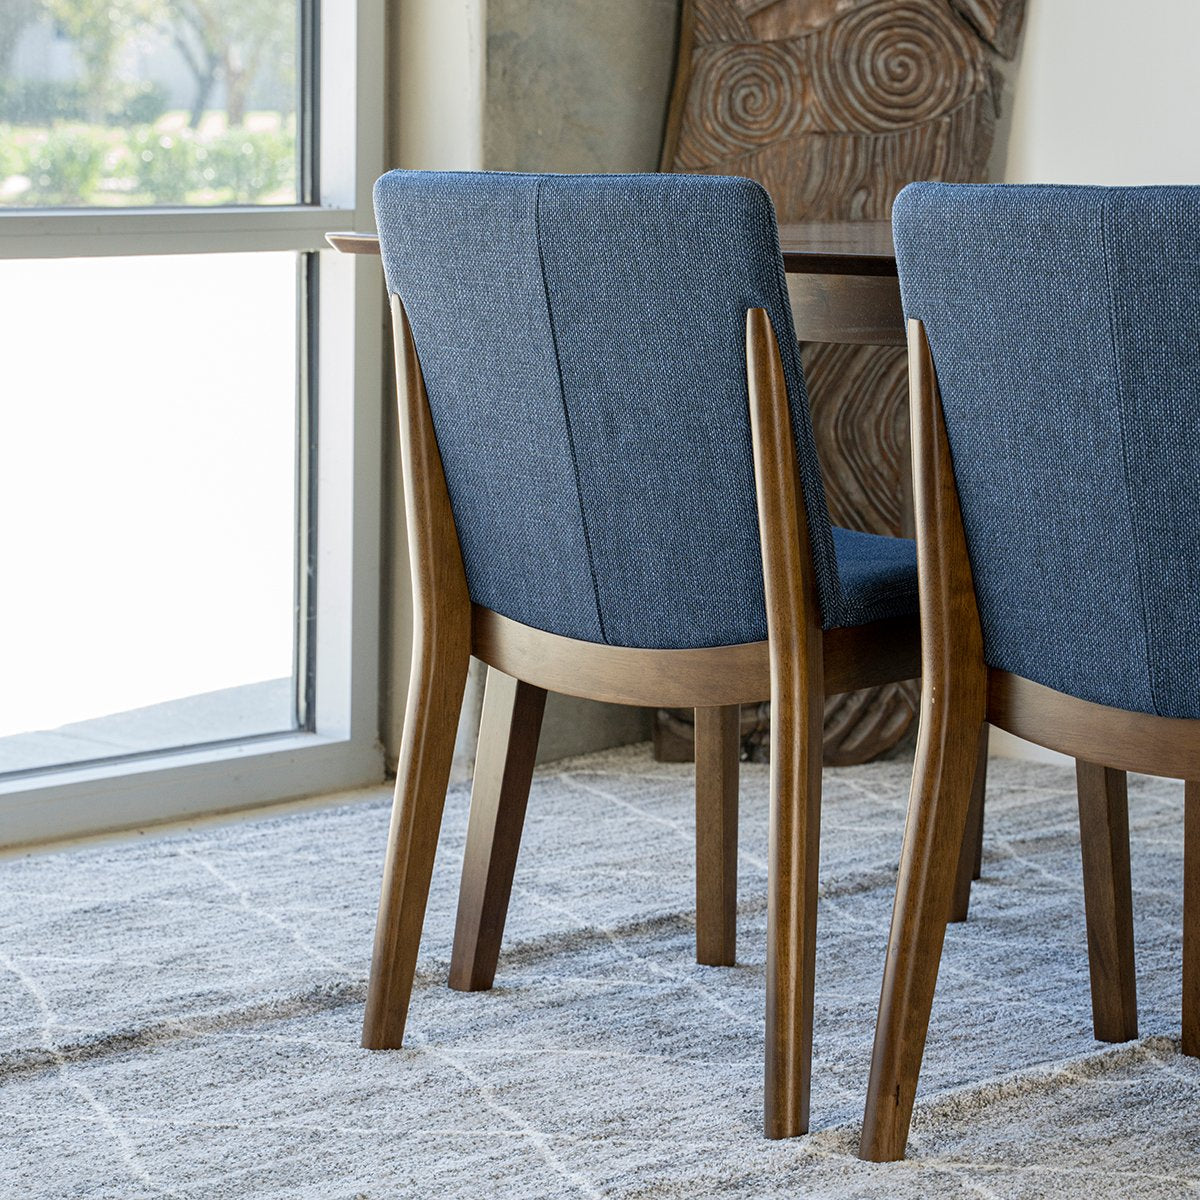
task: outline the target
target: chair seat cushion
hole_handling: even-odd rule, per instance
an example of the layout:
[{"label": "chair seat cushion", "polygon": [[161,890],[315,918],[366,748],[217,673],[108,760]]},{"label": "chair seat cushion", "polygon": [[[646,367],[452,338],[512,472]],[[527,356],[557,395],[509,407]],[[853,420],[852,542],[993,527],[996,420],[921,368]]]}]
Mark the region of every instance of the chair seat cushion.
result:
[{"label": "chair seat cushion", "polygon": [[916,548],[913,540],[871,534],[833,527],[833,534],[841,596],[835,619],[825,627],[857,626],[880,619],[916,613],[918,604]]}]

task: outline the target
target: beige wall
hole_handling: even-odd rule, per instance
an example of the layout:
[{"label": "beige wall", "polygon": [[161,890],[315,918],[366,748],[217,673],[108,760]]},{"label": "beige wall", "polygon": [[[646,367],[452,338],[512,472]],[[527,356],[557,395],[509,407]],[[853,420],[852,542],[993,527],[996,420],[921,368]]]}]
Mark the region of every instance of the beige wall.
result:
[{"label": "beige wall", "polygon": [[1200,183],[1200,72],[1195,65],[1200,38],[1200,1],[1191,0],[1029,0],[1021,55],[1010,71],[1011,119],[1005,155],[996,176],[1011,182],[1050,182],[1122,185],[1153,183]]},{"label": "beige wall", "polygon": [[481,0],[394,0],[389,7],[390,113],[393,117],[389,141],[393,166],[422,169],[480,169],[483,164],[483,98],[485,79],[486,4]]},{"label": "beige wall", "polygon": [[674,63],[678,21],[678,0],[488,0],[484,161],[488,169],[578,172],[619,172],[657,170]]}]

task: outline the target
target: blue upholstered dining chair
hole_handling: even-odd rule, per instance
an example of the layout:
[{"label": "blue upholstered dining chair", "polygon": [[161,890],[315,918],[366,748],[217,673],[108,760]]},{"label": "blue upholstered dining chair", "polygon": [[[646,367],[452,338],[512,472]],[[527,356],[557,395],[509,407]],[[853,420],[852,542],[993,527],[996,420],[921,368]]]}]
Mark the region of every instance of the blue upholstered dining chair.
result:
[{"label": "blue upholstered dining chair", "polygon": [[[368,1048],[401,1044],[469,655],[482,659],[488,670],[450,981],[464,991],[489,988],[495,974],[546,690],[635,705],[697,709],[697,957],[708,964],[734,962],[739,704],[774,696],[774,786],[767,1124],[775,1137],[806,1128],[812,1003],[822,713],[825,694],[914,676],[918,666],[913,543],[830,528],[771,205],[760,186],[737,178],[392,172],[376,185],[376,212],[396,337],[403,468],[414,588],[415,650],[364,1029]],[[754,487],[757,448],[763,544]]]},{"label": "blue upholstered dining chair", "polygon": [[1111,188],[918,184],[905,189],[895,203],[893,223],[910,338],[910,370],[924,668],[919,743],[881,999],[861,1153],[878,1161],[904,1153],[944,935],[948,880],[965,817],[975,737],[984,720],[1076,758],[1094,1027],[1099,1040],[1123,1041],[1137,1036],[1125,770],[1185,778],[1183,980],[1183,1051],[1200,1056],[1200,402],[1200,187]]}]

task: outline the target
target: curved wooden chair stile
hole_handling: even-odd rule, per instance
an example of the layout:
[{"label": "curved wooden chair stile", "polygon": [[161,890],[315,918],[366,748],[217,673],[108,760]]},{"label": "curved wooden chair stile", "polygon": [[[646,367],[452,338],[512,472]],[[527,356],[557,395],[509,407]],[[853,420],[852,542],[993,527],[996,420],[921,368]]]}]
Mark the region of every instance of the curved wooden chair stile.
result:
[{"label": "curved wooden chair stile", "polygon": [[860,1154],[873,1162],[904,1157],[946,926],[945,913],[959,844],[966,826],[976,741],[985,722],[1076,759],[1093,1023],[1096,1040],[1118,1043],[1138,1037],[1127,804],[1125,772],[1132,771],[1185,779],[1182,1052],[1200,1057],[1200,721],[1133,712],[1088,701],[985,664],[980,616],[936,373],[924,325],[916,319],[909,321],[911,412],[924,646],[919,739],[877,1025]]}]

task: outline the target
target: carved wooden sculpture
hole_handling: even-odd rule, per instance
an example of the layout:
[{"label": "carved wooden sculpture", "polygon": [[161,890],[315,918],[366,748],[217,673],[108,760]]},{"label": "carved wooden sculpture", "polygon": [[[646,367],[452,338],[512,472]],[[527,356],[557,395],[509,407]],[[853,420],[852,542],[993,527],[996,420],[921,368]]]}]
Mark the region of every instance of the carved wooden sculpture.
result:
[{"label": "carved wooden sculpture", "polygon": [[[1013,57],[1019,38],[1025,0],[683,0],[679,57],[662,158],[663,170],[743,175],[757,179],[770,190],[781,222],[887,219],[896,193],[914,179],[973,181],[984,179],[1000,102],[1001,82],[994,59]],[[803,353],[831,513],[836,523],[877,533],[908,533],[904,478],[907,474],[906,368],[902,349],[809,343]],[[907,733],[915,715],[917,688],[907,683],[833,698],[825,716],[826,762],[863,762],[896,744]]]}]

